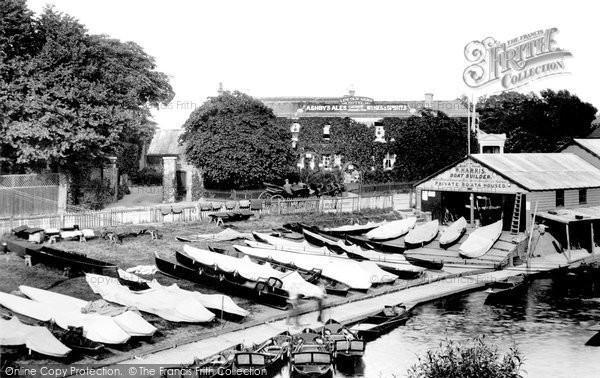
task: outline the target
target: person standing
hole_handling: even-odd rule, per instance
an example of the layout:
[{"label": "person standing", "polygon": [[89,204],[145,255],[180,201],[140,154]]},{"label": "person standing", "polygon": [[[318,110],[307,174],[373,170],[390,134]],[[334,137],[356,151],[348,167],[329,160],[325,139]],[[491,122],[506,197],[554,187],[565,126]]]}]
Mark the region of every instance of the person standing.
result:
[{"label": "person standing", "polygon": [[286,319],[286,324],[290,325],[290,318],[294,318],[294,325],[299,326],[298,317],[299,293],[296,284],[292,284],[288,291],[288,298],[289,310]]},{"label": "person standing", "polygon": [[321,281],[318,285],[320,292],[318,296],[316,298],[317,301],[319,314],[318,315],[317,321],[320,322],[323,320],[324,304],[324,303],[326,296],[326,291],[325,286]]},{"label": "person standing", "polygon": [[294,194],[292,192],[292,185],[290,184],[288,179],[285,179],[285,184],[283,186],[284,191],[288,194],[290,195]]}]

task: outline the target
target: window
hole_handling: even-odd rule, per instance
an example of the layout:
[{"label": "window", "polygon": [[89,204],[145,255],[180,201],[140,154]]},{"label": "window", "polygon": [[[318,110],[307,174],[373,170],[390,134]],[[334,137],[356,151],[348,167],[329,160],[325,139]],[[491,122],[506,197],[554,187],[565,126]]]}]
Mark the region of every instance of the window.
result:
[{"label": "window", "polygon": [[396,156],[395,154],[389,155],[391,154],[387,153],[386,154],[383,161],[383,166],[384,170],[391,170],[394,166],[396,160]]},{"label": "window", "polygon": [[564,190],[556,190],[556,207],[563,207],[564,205]]},{"label": "window", "polygon": [[325,125],[323,128],[323,139],[328,140],[330,140],[330,125]]},{"label": "window", "polygon": [[579,204],[586,204],[587,202],[587,189],[580,189],[579,192]]},{"label": "window", "polygon": [[482,149],[482,153],[486,154],[495,153],[500,153],[500,147],[498,146],[483,146]]},{"label": "window", "polygon": [[331,155],[327,154],[322,156],[322,164],[323,168],[327,169],[331,167]]}]

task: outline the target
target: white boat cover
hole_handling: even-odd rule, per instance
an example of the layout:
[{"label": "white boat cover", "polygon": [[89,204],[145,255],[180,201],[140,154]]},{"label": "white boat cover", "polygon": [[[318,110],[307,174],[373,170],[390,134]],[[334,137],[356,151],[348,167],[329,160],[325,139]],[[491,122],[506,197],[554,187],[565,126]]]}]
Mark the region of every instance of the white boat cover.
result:
[{"label": "white boat cover", "polygon": [[85,229],[81,230],[65,231],[60,231],[60,237],[63,239],[68,239],[77,238],[81,236],[83,236],[86,238],[91,238],[95,237],[94,231],[91,229]]},{"label": "white boat cover", "polygon": [[409,217],[409,218],[398,220],[392,221],[378,227],[366,233],[366,237],[371,240],[383,240],[394,239],[399,237],[407,233],[411,229],[415,226],[416,222],[416,217]]},{"label": "white boat cover", "polygon": [[148,283],[152,281],[140,277],[132,273],[128,272],[125,271],[119,268],[118,273],[119,277],[125,280],[141,283]]},{"label": "white boat cover", "polygon": [[222,310],[227,313],[243,317],[248,316],[250,312],[240,307],[228,296],[220,294],[205,294],[195,291],[190,291],[182,289],[176,284],[168,286],[163,286],[158,281],[154,280],[148,284],[152,289],[165,291],[165,295],[172,295],[181,296],[183,300],[196,300],[201,303],[204,307],[218,311]]},{"label": "white boat cover", "polygon": [[305,240],[299,242],[277,237],[274,237],[268,234],[253,232],[253,234],[257,235],[261,240],[265,240],[269,244],[277,247],[283,250],[288,250],[302,252],[309,252],[315,254],[327,254],[332,253],[325,247],[316,247],[312,245]]},{"label": "white boat cover", "polygon": [[347,251],[361,256],[364,258],[376,263],[381,267],[385,266],[399,271],[414,272],[422,272],[428,269],[414,265],[407,261],[405,257],[401,254],[396,254],[382,253],[374,250],[364,249],[356,245],[346,245],[343,241],[338,240],[337,245]]},{"label": "white boat cover", "polygon": [[347,232],[366,229],[370,229],[374,227],[378,227],[386,223],[386,221],[380,222],[372,222],[370,221],[363,225],[357,224],[349,225],[345,225],[333,228],[323,228],[324,231],[329,232]]},{"label": "white boat cover", "polygon": [[439,243],[443,245],[451,243],[457,240],[462,234],[464,229],[466,228],[467,222],[465,218],[461,216],[457,221],[453,222],[450,226],[445,229],[440,237]]},{"label": "white boat cover", "polygon": [[5,346],[13,346],[24,345],[29,349],[44,355],[55,357],[65,357],[71,350],[59,341],[47,328],[40,326],[32,326],[21,323],[18,318],[14,317],[9,320],[0,319],[0,345]]},{"label": "white boat cover", "polygon": [[237,231],[230,228],[228,228],[218,233],[212,234],[199,234],[193,235],[186,237],[191,240],[196,239],[196,240],[217,241],[229,241],[239,239],[248,239],[253,237],[250,233],[242,233]]},{"label": "white boat cover", "polygon": [[167,320],[175,322],[187,322],[194,323],[209,322],[216,318],[214,314],[205,308],[202,304],[197,301],[190,301],[188,297],[185,300],[178,296],[170,295],[166,294],[164,290],[149,289],[138,292],[132,291],[115,280],[105,276],[93,274],[86,274],[86,280],[94,292],[101,295],[105,300],[127,306],[134,307],[142,311],[154,314]]},{"label": "white boat cover", "polygon": [[502,233],[503,222],[502,219],[494,223],[477,229],[470,234],[466,241],[462,243],[459,249],[460,255],[467,258],[476,258],[482,256],[488,252]]},{"label": "white boat cover", "polygon": [[93,341],[109,344],[121,344],[126,342],[130,337],[111,317],[94,314],[84,314],[69,308],[60,308],[57,306],[49,306],[46,304],[4,293],[0,293],[0,304],[17,313],[42,321],[47,321],[52,320],[61,328],[66,329],[70,326],[79,327],[83,327],[83,336]]},{"label": "white boat cover", "polygon": [[[77,312],[82,312],[82,309],[87,306],[89,302],[73,297],[49,291],[21,285],[19,288],[21,292],[33,300],[51,306],[57,306],[63,309],[68,309]],[[138,314],[132,311],[126,311],[111,318],[126,332],[131,336],[152,336],[157,330],[154,326],[149,323]]]},{"label": "white boat cover", "polygon": [[437,236],[439,229],[439,220],[432,220],[432,221],[417,225],[412,229],[407,234],[404,239],[405,243],[413,244],[417,244],[428,243]]},{"label": "white boat cover", "polygon": [[[220,269],[230,273],[236,272],[241,276],[252,281],[257,281],[260,279],[267,280],[272,277],[280,279],[283,284],[283,289],[288,291],[294,282],[296,292],[306,297],[312,297],[316,291],[320,289],[316,286],[304,280],[301,276],[295,277],[274,269],[269,263],[262,264],[258,264],[252,261],[248,255],[242,258],[238,258],[213,252],[208,250],[199,249],[188,245],[184,245],[184,252],[193,259],[203,264],[208,265],[216,266]],[[300,278],[302,282],[297,279]]]},{"label": "white boat cover", "polygon": [[370,273],[360,267],[359,263],[349,259],[344,255],[340,258],[336,258],[332,256],[327,256],[295,252],[287,251],[271,248],[256,248],[234,245],[235,249],[250,256],[254,256],[265,259],[271,259],[283,264],[291,264],[306,270],[321,269],[323,276],[348,285],[351,289],[364,290],[368,289],[373,281]]}]

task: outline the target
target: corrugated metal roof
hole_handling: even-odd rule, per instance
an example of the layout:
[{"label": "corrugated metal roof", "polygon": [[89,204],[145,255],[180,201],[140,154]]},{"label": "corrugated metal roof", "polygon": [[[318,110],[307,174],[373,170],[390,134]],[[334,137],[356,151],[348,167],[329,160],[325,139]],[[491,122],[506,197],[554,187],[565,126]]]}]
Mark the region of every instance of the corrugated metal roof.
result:
[{"label": "corrugated metal roof", "polygon": [[574,139],[574,142],[590,152],[598,157],[600,157],[600,139],[593,139],[587,138],[589,139]]},{"label": "corrugated metal roof", "polygon": [[517,153],[513,154],[477,154],[471,155],[474,160],[479,162],[521,186],[532,191],[600,187],[600,171],[596,168],[579,157],[570,153]]},{"label": "corrugated metal roof", "polygon": [[184,153],[184,147],[179,144],[179,138],[184,131],[181,129],[160,129],[156,131],[148,149],[147,156],[178,156]]}]

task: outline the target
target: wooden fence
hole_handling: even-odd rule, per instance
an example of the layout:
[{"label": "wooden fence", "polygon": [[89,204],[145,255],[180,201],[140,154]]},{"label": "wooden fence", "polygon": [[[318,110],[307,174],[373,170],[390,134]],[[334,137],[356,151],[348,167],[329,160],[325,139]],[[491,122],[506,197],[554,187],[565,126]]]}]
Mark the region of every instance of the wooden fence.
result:
[{"label": "wooden fence", "polygon": [[[100,229],[125,225],[154,223],[175,222],[210,221],[209,215],[216,211],[200,211],[199,206],[178,207],[174,205],[174,213],[170,204],[151,207],[102,210],[28,217],[16,217],[0,219],[0,235],[9,232],[16,227],[24,225],[43,228],[58,228],[76,225],[82,228]],[[379,209],[384,210],[393,208],[393,195],[374,195],[372,196],[364,196],[283,200],[265,204],[261,210],[255,212],[257,216],[274,215],[321,213],[329,213],[334,214],[359,212],[364,210]]]},{"label": "wooden fence", "polygon": [[0,217],[21,217],[36,214],[42,214],[55,213],[58,211],[59,179],[59,174],[27,174],[25,175],[4,175],[0,176]]}]

